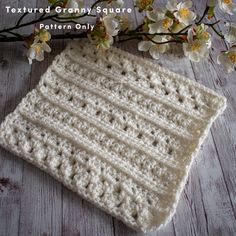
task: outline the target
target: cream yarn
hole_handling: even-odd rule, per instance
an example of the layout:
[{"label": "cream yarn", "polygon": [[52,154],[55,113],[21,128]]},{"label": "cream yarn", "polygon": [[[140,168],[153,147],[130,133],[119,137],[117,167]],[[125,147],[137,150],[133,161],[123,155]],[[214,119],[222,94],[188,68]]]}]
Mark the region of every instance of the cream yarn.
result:
[{"label": "cream yarn", "polygon": [[60,181],[66,186],[105,211],[121,220],[134,229],[145,231],[155,229],[167,223],[173,214],[180,194],[183,187],[193,158],[207,134],[212,123],[216,118],[226,107],[226,100],[212,91],[195,82],[164,69],[151,62],[132,55],[113,47],[108,52],[100,52],[94,47],[83,41],[72,43],[58,56],[42,77],[38,86],[26,96],[12,114],[8,115],[0,128],[0,144],[7,149],[42,169]]}]

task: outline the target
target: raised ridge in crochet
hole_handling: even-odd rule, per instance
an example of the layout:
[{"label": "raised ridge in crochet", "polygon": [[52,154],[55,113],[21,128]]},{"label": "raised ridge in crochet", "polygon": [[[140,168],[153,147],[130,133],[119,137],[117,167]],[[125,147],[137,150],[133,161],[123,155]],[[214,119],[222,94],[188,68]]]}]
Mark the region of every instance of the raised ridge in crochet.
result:
[{"label": "raised ridge in crochet", "polygon": [[66,186],[105,211],[121,220],[134,229],[145,231],[158,228],[169,221],[175,210],[178,199],[186,180],[189,169],[193,158],[207,134],[212,123],[216,118],[226,107],[226,102],[225,98],[195,82],[160,67],[150,61],[139,58],[113,47],[108,52],[99,52],[96,48],[82,41],[72,43],[58,56],[42,77],[37,88],[30,92],[22,101],[13,113],[7,116],[0,128],[0,144],[7,149],[42,169],[60,181]]}]

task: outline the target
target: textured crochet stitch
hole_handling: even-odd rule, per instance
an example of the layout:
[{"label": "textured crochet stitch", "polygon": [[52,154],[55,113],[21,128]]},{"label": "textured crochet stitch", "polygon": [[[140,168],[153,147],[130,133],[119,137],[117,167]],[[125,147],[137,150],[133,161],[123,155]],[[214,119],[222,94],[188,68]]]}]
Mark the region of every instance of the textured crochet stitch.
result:
[{"label": "textured crochet stitch", "polygon": [[85,41],[70,43],[62,53],[56,57],[53,63],[42,77],[38,86],[25,97],[12,114],[8,115],[0,128],[0,144],[10,151],[35,165],[48,173],[85,199],[124,222],[132,228],[143,231],[154,230],[166,224],[174,213],[181,192],[185,183],[192,161],[215,119],[226,108],[226,101],[224,97],[218,95],[213,91],[191,80],[169,71],[149,61],[135,56],[114,47],[106,52],[100,52]]}]

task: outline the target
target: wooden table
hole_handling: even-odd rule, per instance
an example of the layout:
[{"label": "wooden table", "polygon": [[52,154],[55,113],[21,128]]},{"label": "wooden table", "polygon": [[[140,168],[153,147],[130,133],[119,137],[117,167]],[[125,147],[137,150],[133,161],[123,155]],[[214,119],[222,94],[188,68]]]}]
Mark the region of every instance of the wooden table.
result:
[{"label": "wooden table", "polygon": [[[236,229],[236,90],[236,72],[228,75],[216,62],[217,51],[224,50],[226,46],[218,39],[214,39],[215,48],[210,52],[210,57],[201,63],[193,63],[174,50],[175,55],[171,54],[164,55],[157,63],[174,71],[193,79],[227,97],[228,101],[228,106],[224,114],[217,119],[193,164],[189,178],[180,199],[176,213],[169,224],[157,232],[153,232],[147,235],[176,235],[180,236],[191,235],[236,235]],[[0,236],[29,235],[55,235],[108,236],[113,236],[142,235],[128,228],[122,223],[99,210],[64,187],[48,175],[4,150],[0,148]],[[0,123],[4,117],[13,110],[28,91],[35,87],[44,72],[53,59],[65,46],[65,41],[55,41],[50,43],[54,52],[46,56],[45,62],[40,63],[36,62],[30,67],[24,54],[25,50],[21,43],[0,43]],[[14,25],[19,15],[6,15],[4,7],[8,5],[19,7],[26,6],[30,7],[41,6],[45,7],[47,1],[28,0],[0,0],[0,17],[1,27]],[[117,46],[140,56],[148,56],[137,51],[137,42],[128,42]],[[204,1],[195,1],[194,7],[201,15],[205,6]],[[140,21],[142,15],[133,13],[132,17],[135,25]],[[126,6],[132,6],[132,1],[128,0]],[[32,26],[25,31],[32,31]],[[219,12],[222,17],[226,15]],[[230,17],[235,22],[236,18]]]}]

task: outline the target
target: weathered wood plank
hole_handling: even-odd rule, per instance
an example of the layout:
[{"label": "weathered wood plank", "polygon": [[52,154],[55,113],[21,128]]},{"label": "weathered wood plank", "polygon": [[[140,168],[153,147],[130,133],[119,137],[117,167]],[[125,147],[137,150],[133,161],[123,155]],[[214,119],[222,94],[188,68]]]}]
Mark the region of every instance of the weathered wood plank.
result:
[{"label": "weathered wood plank", "polygon": [[[62,207],[62,189],[61,184],[52,178],[47,174],[29,164],[25,162],[24,163],[23,182],[24,190],[21,196],[20,228],[19,235],[61,235]],[[45,55],[45,60],[43,63],[37,62],[33,62],[30,84],[30,90],[35,87],[39,80],[41,75],[45,72],[47,68],[51,63],[56,54],[58,54],[62,49],[64,44],[62,40],[61,42],[52,43],[52,47],[53,53]],[[42,1],[37,1],[37,7],[43,7],[47,6],[47,1],[46,0]],[[29,67],[29,65],[27,64],[24,66]]]},{"label": "weathered wood plank", "polygon": [[63,191],[63,235],[69,235],[73,236],[80,235],[91,235],[98,236],[102,235],[107,236],[113,236],[112,217],[102,211],[86,201],[81,199],[78,195],[65,188]]},{"label": "weathered wood plank", "polygon": [[[31,68],[25,66],[25,57],[21,43],[9,43],[1,46],[0,67],[0,122],[2,122],[3,118],[14,109],[21,99],[27,93],[30,76]],[[19,227],[19,219],[21,207],[20,201],[23,190],[22,183],[22,179],[23,161],[4,150],[0,148],[0,223],[0,235],[18,235]],[[14,25],[16,21],[17,16],[13,16],[9,17],[4,7],[9,4],[9,1],[2,0],[0,4],[0,10],[1,14],[0,17],[1,27]],[[24,1],[11,1],[11,5],[22,7],[29,4],[26,0]],[[30,4],[34,6],[33,0]]]},{"label": "weathered wood plank", "polygon": [[[218,172],[215,173],[215,181],[212,181],[213,187],[216,190],[214,195],[209,192],[205,196],[204,201],[209,204],[207,209],[215,216],[215,220],[212,222],[214,230],[219,230],[226,234],[233,234],[236,230],[236,202],[235,198],[236,190],[236,178],[235,174],[236,166],[236,154],[235,150],[236,134],[236,124],[235,120],[236,110],[234,109],[235,105],[235,73],[229,74],[227,75],[223,68],[217,64],[216,59],[219,52],[226,49],[225,44],[218,38],[214,39],[215,50],[211,50],[209,59],[205,63],[193,64],[193,70],[198,76],[200,82],[226,96],[227,100],[227,108],[225,112],[214,124],[211,130],[214,145],[216,152],[215,158],[218,165]],[[230,19],[228,15],[218,10],[216,14],[220,18]],[[220,172],[222,180],[219,185],[216,177]],[[202,10],[202,4],[198,4],[197,9],[198,11]],[[213,197],[214,197],[216,204],[212,204]],[[204,188],[209,190],[209,185]],[[236,18],[233,17],[234,23]],[[203,182],[202,185],[206,183]]]}]

